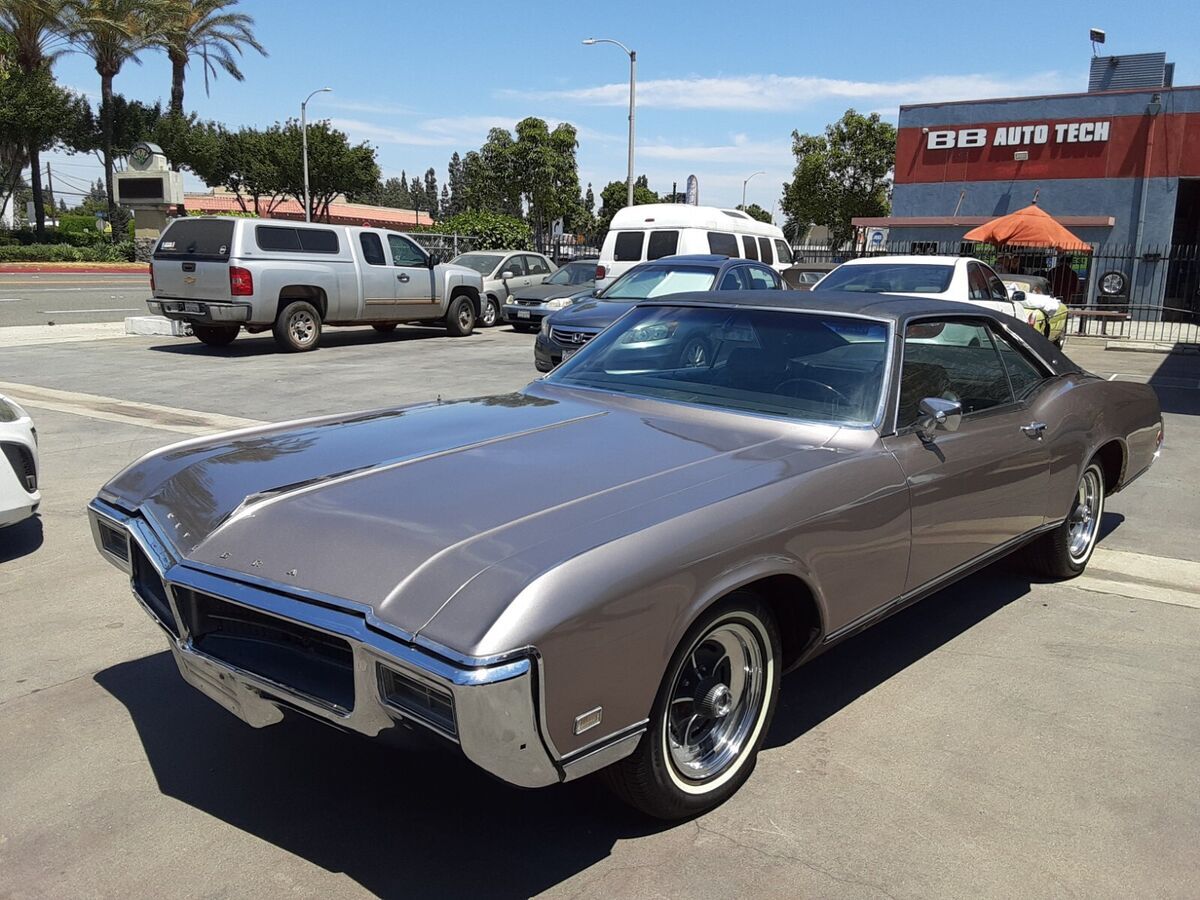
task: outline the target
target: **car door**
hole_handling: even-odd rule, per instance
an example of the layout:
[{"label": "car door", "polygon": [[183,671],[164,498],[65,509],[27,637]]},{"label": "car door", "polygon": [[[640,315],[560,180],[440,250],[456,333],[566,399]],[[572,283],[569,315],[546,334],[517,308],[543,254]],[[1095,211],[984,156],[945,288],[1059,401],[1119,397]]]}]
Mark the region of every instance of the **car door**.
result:
[{"label": "car door", "polygon": [[[985,319],[927,319],[910,325],[905,336],[899,382],[896,433],[884,440],[905,473],[910,493],[912,542],[906,590],[915,590],[1043,524],[1049,479],[1049,453],[1040,431],[1031,420],[1028,399],[1039,383],[1017,373],[1011,377],[1002,355],[1015,352],[1002,333]],[[964,408],[957,431],[934,430],[922,435],[917,429],[918,405],[927,396],[959,401]]]},{"label": "car door", "polygon": [[427,256],[417,245],[407,238],[398,234],[388,234],[387,238],[396,278],[396,293],[397,307],[402,309],[417,306],[426,306],[436,302],[436,292],[434,288],[434,273],[427,263]]},{"label": "car door", "polygon": [[500,266],[497,272],[498,279],[505,272],[511,273],[509,278],[501,280],[500,289],[504,291],[504,296],[500,298],[502,303],[515,291],[527,284],[527,268],[525,262],[525,254],[512,254]]},{"label": "car door", "polygon": [[363,317],[371,319],[387,318],[393,314],[396,306],[397,288],[396,274],[391,263],[391,257],[385,250],[380,235],[374,232],[363,231],[359,235],[359,248],[364,264],[362,269]]},{"label": "car door", "polygon": [[545,258],[534,254],[526,254],[524,260],[526,265],[527,275],[524,283],[527,285],[539,285],[550,275],[552,271],[548,262]]}]

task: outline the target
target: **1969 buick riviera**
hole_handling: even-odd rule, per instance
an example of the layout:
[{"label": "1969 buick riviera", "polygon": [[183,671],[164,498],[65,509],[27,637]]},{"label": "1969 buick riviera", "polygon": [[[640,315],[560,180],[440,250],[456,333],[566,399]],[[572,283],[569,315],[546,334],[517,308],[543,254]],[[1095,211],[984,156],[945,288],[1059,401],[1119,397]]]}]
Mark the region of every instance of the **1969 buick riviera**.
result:
[{"label": "1969 buick riviera", "polygon": [[[1067,578],[1082,572],[1092,553],[1105,500],[1150,467],[1163,441],[1161,410],[1149,386],[1106,381],[1082,371],[1030,327],[979,307],[890,296],[822,294],[818,308],[797,308],[794,296],[764,293],[677,296],[638,305],[550,375],[516,394],[320,418],[186,441],[140,459],[105,486],[89,509],[100,553],[129,574],[136,598],[165,631],[184,680],[253,726],[270,725],[294,710],[372,736],[403,722],[432,730],[486,771],[518,786],[539,787],[603,770],[620,795],[647,813],[669,819],[691,815],[727,799],[749,777],[775,705],[782,673],[902,607],[1018,547],[1043,574]],[[489,471],[487,486],[463,492],[461,472]],[[703,363],[682,349],[703,340]]]}]

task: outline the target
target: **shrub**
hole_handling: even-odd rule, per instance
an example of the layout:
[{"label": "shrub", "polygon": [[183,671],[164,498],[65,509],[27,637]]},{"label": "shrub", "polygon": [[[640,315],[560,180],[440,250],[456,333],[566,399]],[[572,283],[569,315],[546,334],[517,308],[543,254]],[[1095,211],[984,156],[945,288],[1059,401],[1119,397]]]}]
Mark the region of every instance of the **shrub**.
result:
[{"label": "shrub", "polygon": [[476,238],[474,249],[482,250],[495,249],[532,249],[532,231],[527,223],[517,218],[489,212],[464,212],[438,222],[433,226],[421,230]]},{"label": "shrub", "polygon": [[132,241],[127,241],[114,245],[105,243],[91,246],[82,246],[78,247],[63,243],[55,244],[37,244],[0,246],[0,263],[13,262],[119,262],[132,261],[134,257],[134,245]]}]

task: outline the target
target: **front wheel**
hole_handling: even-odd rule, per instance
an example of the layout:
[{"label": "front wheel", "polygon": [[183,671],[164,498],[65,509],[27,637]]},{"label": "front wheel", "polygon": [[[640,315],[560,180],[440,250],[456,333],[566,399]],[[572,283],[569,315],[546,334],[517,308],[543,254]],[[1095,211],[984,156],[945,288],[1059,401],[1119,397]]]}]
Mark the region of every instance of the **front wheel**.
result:
[{"label": "front wheel", "polygon": [[384,334],[393,332],[397,327],[397,323],[379,323],[372,325],[373,329],[379,333]]},{"label": "front wheel", "polygon": [[648,815],[669,821],[694,816],[713,808],[732,796],[751,774],[776,705],[779,688],[781,641],[775,617],[756,594],[739,590],[707,612],[691,629],[680,644],[668,668],[651,713],[648,729],[633,754],[603,771],[610,787],[624,800]]},{"label": "front wheel", "polygon": [[216,347],[223,347],[232,343],[236,338],[240,330],[239,326],[218,326],[193,324],[192,329],[194,336],[206,345]]},{"label": "front wheel", "polygon": [[1081,476],[1070,514],[1062,524],[1039,538],[1029,546],[1028,559],[1036,571],[1051,578],[1068,579],[1082,574],[1095,548],[1105,503],[1105,482],[1102,469],[1096,461],[1091,461]]},{"label": "front wheel", "polygon": [[500,320],[500,309],[498,301],[493,298],[488,298],[482,311],[482,316],[480,322],[480,327],[489,328],[495,326]]},{"label": "front wheel", "polygon": [[278,345],[283,349],[290,352],[302,352],[316,349],[320,341],[322,329],[322,323],[319,311],[311,304],[306,301],[294,301],[285,306],[279,313],[273,327],[273,334]]},{"label": "front wheel", "polygon": [[471,301],[467,296],[460,295],[451,300],[450,307],[445,318],[447,331],[452,336],[469,336],[474,329],[475,319],[474,311]]}]

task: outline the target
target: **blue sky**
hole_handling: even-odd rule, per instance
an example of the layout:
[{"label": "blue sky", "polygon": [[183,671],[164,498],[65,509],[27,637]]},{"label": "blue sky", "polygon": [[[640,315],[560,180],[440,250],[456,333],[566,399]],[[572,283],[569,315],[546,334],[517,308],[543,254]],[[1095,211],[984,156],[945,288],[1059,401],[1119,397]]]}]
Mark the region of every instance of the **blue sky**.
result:
[{"label": "blue sky", "polygon": [[[478,148],[491,126],[510,126],[529,114],[578,127],[581,183],[600,187],[625,177],[629,61],[617,46],[582,46],[586,36],[617,38],[638,52],[637,168],[660,193],[696,173],[703,203],[732,206],[740,202],[743,178],[762,170],[750,183],[746,199],[771,209],[791,171],[790,132],[817,132],[851,106],[894,119],[900,103],[1084,90],[1091,48],[1086,33],[1091,25],[1108,30],[1107,53],[1165,50],[1176,65],[1176,85],[1200,82],[1200,17],[1188,0],[1160,0],[1152,5],[1103,1],[1087,6],[1044,2],[965,5],[960,2],[831,4],[703,2],[603,2],[584,12],[577,3],[402,3],[396,0],[242,0],[270,57],[247,56],[243,84],[220,75],[206,98],[201,73],[192,66],[184,104],[189,111],[233,125],[263,125],[298,115],[299,103],[311,89],[333,87],[309,106],[310,118],[327,118],[357,141],[374,144],[385,177],[435,168],[442,184],[449,154]],[[170,69],[164,55],[152,52],[116,77],[116,90],[136,99],[152,100],[169,94]],[[55,68],[61,83],[96,96],[99,78],[86,58],[69,54]],[[55,155],[51,163],[70,182],[92,181],[101,170],[91,157]]]}]

